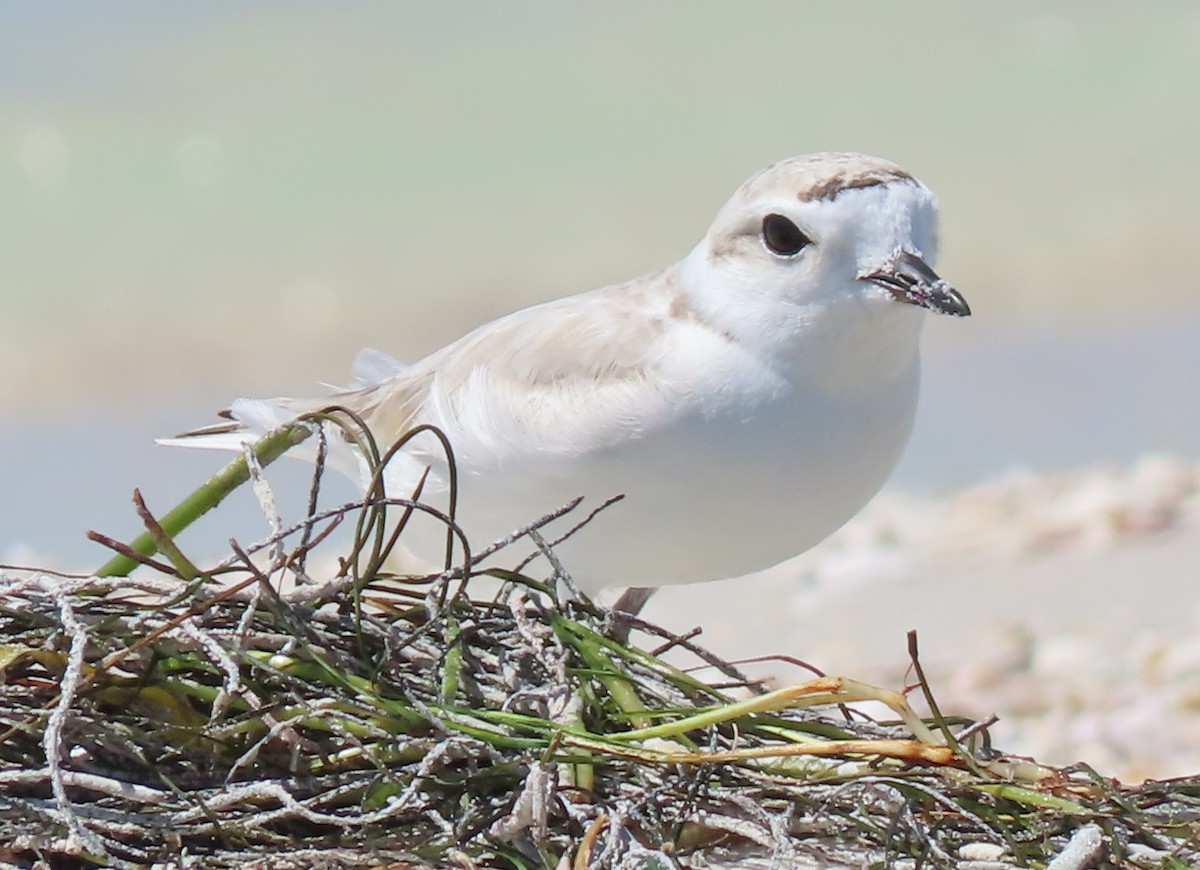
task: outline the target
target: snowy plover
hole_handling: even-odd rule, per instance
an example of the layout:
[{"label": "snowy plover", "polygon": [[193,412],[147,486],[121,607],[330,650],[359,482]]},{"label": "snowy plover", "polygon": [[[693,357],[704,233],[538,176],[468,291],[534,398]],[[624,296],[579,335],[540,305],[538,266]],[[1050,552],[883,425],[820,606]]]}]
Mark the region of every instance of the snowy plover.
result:
[{"label": "snowy plover", "polygon": [[[231,422],[167,440],[171,444],[232,449],[299,414],[337,403],[362,415],[383,450],[416,425],[430,422],[444,431],[455,449],[460,475],[459,519],[477,548],[578,496],[586,496],[583,510],[619,493],[626,496],[558,548],[560,560],[586,592],[613,585],[647,587],[737,576],[771,566],[820,542],[858,511],[885,482],[908,439],[917,403],[919,372],[918,340],[925,310],[966,317],[969,306],[932,268],[937,217],[934,197],[925,186],[892,162],[855,153],[821,153],[776,162],[747,180],[719,212],[704,238],[677,264],[627,282],[531,307],[493,321],[409,366],[370,350],[356,360],[357,384],[321,399],[237,399],[230,408]],[[385,478],[390,496],[408,496],[427,466],[426,498],[446,490],[447,469],[438,443],[422,434],[394,459]],[[429,563],[440,563],[446,532],[430,519],[406,531],[406,544]],[[331,438],[330,462],[352,476],[363,476],[363,460],[336,431]],[[578,521],[578,511],[559,521],[561,531]]]}]

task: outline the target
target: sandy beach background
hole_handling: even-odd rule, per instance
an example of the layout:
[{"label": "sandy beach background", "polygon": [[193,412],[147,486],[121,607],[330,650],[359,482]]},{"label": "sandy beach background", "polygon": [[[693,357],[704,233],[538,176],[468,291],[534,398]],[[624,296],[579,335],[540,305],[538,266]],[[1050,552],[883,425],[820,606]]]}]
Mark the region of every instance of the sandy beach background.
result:
[{"label": "sandy beach background", "polygon": [[[836,540],[759,580],[666,590],[650,613],[680,630],[701,623],[712,646],[727,655],[789,654],[833,672],[897,682],[905,671],[904,631],[917,627],[944,706],[1001,717],[999,743],[1056,762],[1083,760],[1128,779],[1200,770],[1200,534],[1195,495],[1200,446],[1200,290],[1192,255],[1200,219],[1200,176],[1190,170],[1200,127],[1200,15],[1192,3],[970,6],[947,1],[912,4],[605,4],[360,3],[352,14],[325,4],[3,4],[0,15],[0,561],[91,568],[104,555],[82,538],[87,527],[126,537],[138,530],[128,494],[137,485],[163,511],[219,465],[216,457],[155,447],[151,439],[202,423],[234,395],[309,394],[318,382],[341,382],[361,345],[413,360],[480,323],[520,306],[626,278],[676,259],[696,241],[723,200],[747,174],[780,157],[821,149],[858,149],[891,157],[926,181],[943,202],[941,273],[962,290],[976,312],[967,322],[930,321],[925,342],[926,383],[914,439],[888,491]],[[237,498],[183,541],[194,553],[219,553],[231,533],[253,538],[265,530],[249,498]],[[298,466],[276,472],[282,500],[299,508],[305,474]]]}]

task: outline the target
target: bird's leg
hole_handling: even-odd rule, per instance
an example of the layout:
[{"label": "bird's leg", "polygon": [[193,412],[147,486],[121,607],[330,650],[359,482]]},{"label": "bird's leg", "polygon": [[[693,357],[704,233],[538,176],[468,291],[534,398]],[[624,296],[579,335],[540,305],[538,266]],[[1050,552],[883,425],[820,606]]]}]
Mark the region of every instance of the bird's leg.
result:
[{"label": "bird's leg", "polygon": [[631,587],[624,590],[611,607],[612,617],[612,637],[621,643],[627,643],[631,629],[630,620],[634,617],[638,616],[645,605],[656,590],[654,587]]},{"label": "bird's leg", "polygon": [[614,612],[631,616],[637,616],[657,589],[653,587],[630,587],[622,592],[611,608]]}]

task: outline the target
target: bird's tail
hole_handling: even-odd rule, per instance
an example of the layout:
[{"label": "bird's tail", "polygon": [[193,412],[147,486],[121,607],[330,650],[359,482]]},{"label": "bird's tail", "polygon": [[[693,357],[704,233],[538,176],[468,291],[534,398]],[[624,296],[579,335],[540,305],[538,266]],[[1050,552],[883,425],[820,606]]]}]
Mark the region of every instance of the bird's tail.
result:
[{"label": "bird's tail", "polygon": [[[284,398],[258,399],[238,398],[219,415],[224,421],[156,440],[165,446],[240,451],[245,443],[253,443],[270,431],[291,422],[300,416],[339,402],[339,392],[327,399],[300,399]],[[357,388],[377,384],[403,371],[406,367],[403,363],[379,351],[364,348],[356,357],[353,368],[354,384],[339,391],[343,397]],[[328,447],[327,464],[354,480],[364,480],[369,478],[364,461],[339,427],[331,423],[324,425]],[[311,438],[289,451],[288,456],[313,462],[318,452],[317,439]]]},{"label": "bird's tail", "polygon": [[[303,414],[318,410],[325,404],[319,400],[299,400],[283,398],[265,399],[238,398],[220,414],[224,421],[169,437],[155,439],[164,446],[234,451],[240,451],[246,443],[252,444],[268,432],[291,422]],[[328,448],[327,464],[354,480],[361,476],[360,461],[356,453],[338,428],[332,424],[325,424]],[[311,437],[288,452],[287,456],[311,462],[315,460],[318,450],[317,440]]]}]

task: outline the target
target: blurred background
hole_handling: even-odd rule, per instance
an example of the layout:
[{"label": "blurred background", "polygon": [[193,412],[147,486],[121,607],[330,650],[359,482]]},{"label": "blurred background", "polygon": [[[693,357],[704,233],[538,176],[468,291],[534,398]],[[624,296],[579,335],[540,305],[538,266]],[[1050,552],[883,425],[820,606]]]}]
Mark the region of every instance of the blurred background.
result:
[{"label": "blurred background", "polygon": [[151,438],[204,423],[234,395],[312,394],[318,382],[344,383],[355,350],[370,345],[410,360],[513,308],[623,279],[670,262],[694,244],[721,203],[747,175],[777,158],[819,149],[854,149],[889,156],[937,191],[944,211],[940,270],[972,302],[975,318],[928,323],[925,395],[916,434],[894,485],[937,493],[1020,467],[1057,470],[1154,451],[1200,455],[1200,292],[1193,251],[1200,221],[1200,12],[1193,3],[1125,4],[793,3],[456,3],[312,3],[0,4],[0,556],[26,551],[71,567],[86,566],[97,551],[80,536],[89,526],[124,535],[136,528],[127,497],[136,484],[161,511],[220,462],[216,456],[156,448]]},{"label": "blurred background", "polygon": [[[89,527],[128,539],[139,529],[128,498],[136,485],[161,513],[223,463],[225,456],[156,447],[152,438],[204,424],[235,395],[314,394],[319,382],[346,383],[354,352],[369,345],[409,361],[514,308],[632,277],[682,256],[742,179],[771,161],[812,150],[849,149],[885,155],[912,171],[941,197],[943,224],[939,271],[965,294],[976,315],[965,321],[931,318],[926,331],[924,397],[912,443],[885,499],[936,498],[1025,468],[1044,476],[1167,453],[1193,469],[1200,456],[1200,278],[1195,259],[1200,216],[1200,7],[1191,2],[830,3],[800,2],[418,3],[419,2],[0,3],[0,562],[89,569],[107,555],[82,537]],[[1187,634],[1167,621],[1191,612],[1199,547],[1170,552],[1162,570],[1184,586],[1125,597],[1151,570],[1141,554],[1103,587],[1071,587],[1051,606],[1051,591],[1070,580],[1092,582],[1094,564],[1066,563],[1041,576],[975,557],[931,591],[816,608],[762,608],[762,598],[712,585],[669,590],[656,600],[661,612],[708,623],[713,641],[744,653],[787,639],[805,653],[822,638],[861,640],[873,612],[890,656],[903,666],[903,628],[960,629],[944,646],[982,642],[966,612],[1015,601],[1009,624],[1026,631],[1036,617],[1089,632],[1105,615]],[[194,556],[224,553],[229,535],[252,541],[268,531],[250,498],[241,493],[184,539]],[[299,464],[272,471],[294,515],[308,476]],[[983,516],[975,528],[1009,528],[1003,511]],[[1053,723],[1071,754],[1083,738]],[[954,519],[929,513],[934,533]],[[1069,668],[1096,649],[1076,647]]]}]

